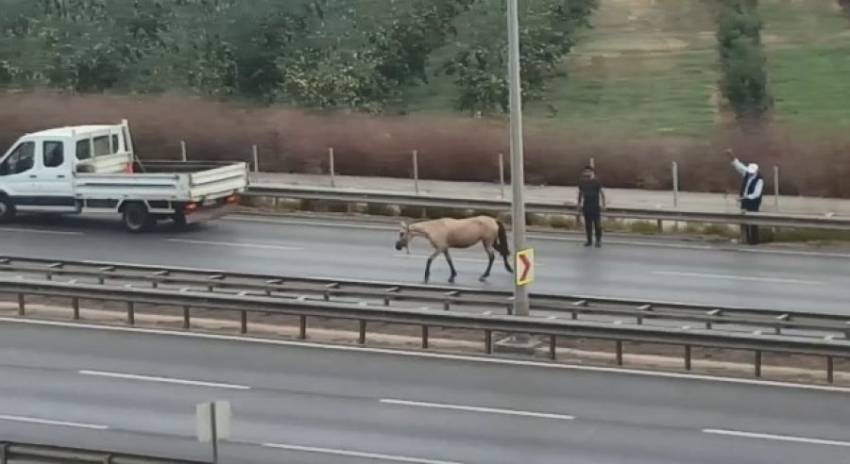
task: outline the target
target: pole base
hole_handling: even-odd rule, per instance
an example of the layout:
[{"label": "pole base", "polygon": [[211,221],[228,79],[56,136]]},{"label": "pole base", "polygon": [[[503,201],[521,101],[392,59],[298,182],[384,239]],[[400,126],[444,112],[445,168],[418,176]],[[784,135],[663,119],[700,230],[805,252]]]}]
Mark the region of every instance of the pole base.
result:
[{"label": "pole base", "polygon": [[493,350],[496,353],[520,354],[534,356],[538,347],[539,347],[543,344],[539,340],[526,334],[515,334],[494,343]]}]

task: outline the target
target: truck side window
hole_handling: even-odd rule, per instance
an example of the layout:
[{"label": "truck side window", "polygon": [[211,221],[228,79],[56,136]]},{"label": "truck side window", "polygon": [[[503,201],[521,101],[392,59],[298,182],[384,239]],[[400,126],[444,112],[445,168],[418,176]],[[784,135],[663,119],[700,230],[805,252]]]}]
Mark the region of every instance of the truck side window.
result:
[{"label": "truck side window", "polygon": [[64,144],[60,141],[47,141],[43,143],[43,161],[45,167],[52,168],[62,166],[64,162]]},{"label": "truck side window", "polygon": [[94,156],[97,157],[103,156],[111,154],[109,144],[110,144],[110,140],[108,136],[100,136],[93,139],[94,152]]},{"label": "truck side window", "polygon": [[24,142],[17,147],[4,161],[0,166],[0,176],[5,176],[19,174],[28,171],[34,167],[35,142]]},{"label": "truck side window", "polygon": [[91,152],[89,140],[79,140],[76,145],[76,158],[79,160],[85,160],[91,158]]},{"label": "truck side window", "polygon": [[118,136],[113,134],[111,137],[112,137],[112,150],[113,154],[121,152],[120,146],[119,144],[119,140]]}]

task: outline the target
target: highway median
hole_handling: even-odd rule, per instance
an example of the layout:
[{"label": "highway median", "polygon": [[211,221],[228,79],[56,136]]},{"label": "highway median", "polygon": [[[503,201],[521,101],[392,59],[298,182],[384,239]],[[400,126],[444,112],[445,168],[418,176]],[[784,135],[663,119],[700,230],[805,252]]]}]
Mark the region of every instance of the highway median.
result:
[{"label": "highway median", "polygon": [[[357,321],[318,317],[305,318],[306,324],[298,316],[263,313],[250,313],[243,319],[238,311],[192,309],[190,324],[186,327],[185,308],[181,307],[137,303],[133,305],[133,327],[177,331],[186,331],[263,339],[301,341],[323,344],[376,347],[397,350],[422,350],[422,328],[413,325],[374,322],[368,322],[368,334],[361,331],[366,327]],[[649,343],[616,342],[607,340],[559,337],[555,347],[555,362],[573,365],[610,367],[665,372],[683,372],[683,347]],[[127,303],[78,299],[79,319],[71,319],[72,311],[68,298],[27,296],[25,316],[20,316],[18,298],[5,294],[0,303],[0,313],[5,318],[17,318],[79,324],[90,323],[113,327],[127,327]],[[770,354],[765,352],[755,355],[760,358],[759,376],[764,379],[826,385],[823,357],[788,354]],[[737,378],[753,378],[753,351],[693,347],[688,348],[690,356],[688,373]],[[429,327],[427,351],[480,356],[487,337],[480,331]],[[833,362],[833,385],[850,385],[850,361],[836,357]],[[544,343],[530,359],[542,360],[552,355],[551,348]],[[493,342],[509,334],[494,331],[490,336]],[[620,355],[615,354],[618,343]]]}]

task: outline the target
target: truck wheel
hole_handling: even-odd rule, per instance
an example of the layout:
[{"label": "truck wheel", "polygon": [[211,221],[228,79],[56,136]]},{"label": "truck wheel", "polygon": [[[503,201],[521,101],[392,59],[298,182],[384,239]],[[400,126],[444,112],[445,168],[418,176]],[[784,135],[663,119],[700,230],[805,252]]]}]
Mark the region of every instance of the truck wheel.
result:
[{"label": "truck wheel", "polygon": [[173,223],[175,227],[179,228],[183,228],[185,227],[187,223],[187,219],[185,214],[181,213],[175,213],[172,217]]},{"label": "truck wheel", "polygon": [[150,230],[156,223],[155,218],[150,214],[149,214],[145,205],[140,203],[131,203],[126,205],[123,212],[123,222],[126,229],[133,233],[138,233]]},{"label": "truck wheel", "polygon": [[5,196],[0,196],[0,223],[8,223],[12,221],[16,215],[16,210],[14,205],[9,197]]}]

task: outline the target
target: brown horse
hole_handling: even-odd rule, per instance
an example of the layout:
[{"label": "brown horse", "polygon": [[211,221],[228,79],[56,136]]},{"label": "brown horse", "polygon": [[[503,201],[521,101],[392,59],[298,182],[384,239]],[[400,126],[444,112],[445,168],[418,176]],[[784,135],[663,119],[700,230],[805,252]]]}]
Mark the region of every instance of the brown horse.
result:
[{"label": "brown horse", "polygon": [[449,282],[453,283],[457,274],[449,253],[450,248],[466,249],[481,241],[488,256],[488,264],[484,273],[478,279],[483,282],[489,277],[495,256],[494,249],[500,253],[503,258],[506,270],[510,273],[514,273],[508,260],[510,254],[505,227],[502,222],[492,217],[482,215],[463,219],[443,218],[408,224],[402,221],[398,239],[395,245],[396,250],[409,247],[410,241],[416,237],[423,237],[429,241],[435,250],[427,260],[424,279],[427,284],[430,276],[430,269],[433,259],[441,253],[445,256],[451,271]]}]

